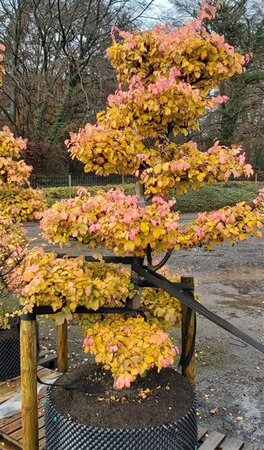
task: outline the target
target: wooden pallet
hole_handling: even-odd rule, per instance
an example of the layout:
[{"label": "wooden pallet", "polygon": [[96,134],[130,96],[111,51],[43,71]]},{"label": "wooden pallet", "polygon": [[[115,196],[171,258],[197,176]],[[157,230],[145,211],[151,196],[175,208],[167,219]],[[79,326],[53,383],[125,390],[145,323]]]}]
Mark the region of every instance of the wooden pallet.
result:
[{"label": "wooden pallet", "polygon": [[[253,448],[237,438],[228,438],[223,434],[215,431],[209,432],[207,428],[200,428],[198,430],[199,450],[253,450]],[[16,450],[23,449],[22,440],[22,422],[21,413],[17,413],[10,417],[2,419],[0,419],[0,450]],[[39,450],[44,450],[45,448],[44,408],[44,400],[46,388],[43,387],[38,396],[38,408],[39,440]],[[58,373],[41,367],[38,371],[39,376],[43,381],[47,381],[58,376]],[[15,386],[17,390],[17,378],[8,383],[6,394]],[[13,390],[12,395],[15,394]],[[0,385],[0,391],[2,383]]]},{"label": "wooden pallet", "polygon": [[[20,377],[18,377],[2,382],[0,382],[0,404],[4,402],[20,391]],[[38,375],[40,379],[46,382],[47,381],[58,377],[59,373],[49,369],[39,366],[38,369]]]},{"label": "wooden pallet", "polygon": [[[23,449],[23,445],[22,442],[23,438],[22,425],[22,420],[21,413],[17,413],[12,416],[0,420],[0,450],[14,450]],[[46,388],[40,390],[38,397],[38,412],[39,420],[38,418],[39,432],[39,450],[45,449],[45,441],[44,418],[44,401]]]},{"label": "wooden pallet", "polygon": [[[41,350],[39,354],[38,363],[38,374],[40,378],[49,376],[52,373],[40,369],[43,368],[51,369],[54,371],[57,367],[57,354],[48,350]],[[17,377],[10,380],[0,382],[0,404],[7,400],[16,393],[20,392],[20,377]],[[46,379],[43,380],[46,381]]]},{"label": "wooden pallet", "polygon": [[[22,441],[23,437],[22,428],[22,421],[21,412],[20,412],[6,418],[0,419],[0,450],[14,450],[23,449]],[[44,385],[38,395],[38,408],[39,440],[39,450],[45,449],[44,411],[44,400],[46,389]],[[16,393],[20,392],[20,377],[0,383],[0,404],[7,400]],[[45,382],[49,382],[60,375],[60,373],[46,368],[39,367],[38,368],[38,375],[41,380]]]},{"label": "wooden pallet", "polygon": [[198,430],[199,450],[253,450],[253,447],[245,443],[241,440],[233,437],[228,438],[223,434],[215,431],[209,432],[207,428],[200,427]]}]

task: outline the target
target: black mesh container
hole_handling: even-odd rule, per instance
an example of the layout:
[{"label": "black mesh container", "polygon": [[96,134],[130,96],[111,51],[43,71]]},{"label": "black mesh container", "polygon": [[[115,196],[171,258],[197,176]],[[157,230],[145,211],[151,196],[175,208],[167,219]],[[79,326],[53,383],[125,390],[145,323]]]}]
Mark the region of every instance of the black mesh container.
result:
[{"label": "black mesh container", "polygon": [[13,333],[9,335],[11,336],[0,340],[0,381],[4,381],[18,376],[20,375],[20,345],[19,332],[17,328],[17,333]]},{"label": "black mesh container", "polygon": [[45,407],[46,449],[49,450],[197,450],[197,427],[195,399],[189,412],[176,422],[169,423],[154,427],[135,429],[115,429],[90,427],[80,423],[72,421],[57,412],[51,401],[49,388],[46,396]]}]

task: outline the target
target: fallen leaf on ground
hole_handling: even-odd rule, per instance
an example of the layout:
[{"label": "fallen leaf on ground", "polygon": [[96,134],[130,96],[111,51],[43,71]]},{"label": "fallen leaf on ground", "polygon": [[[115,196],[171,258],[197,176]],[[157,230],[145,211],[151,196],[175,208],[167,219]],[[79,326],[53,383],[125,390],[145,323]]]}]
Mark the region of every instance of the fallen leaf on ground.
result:
[{"label": "fallen leaf on ground", "polygon": [[220,412],[220,408],[217,406],[216,406],[212,408],[211,407],[210,414],[215,415],[213,414],[218,414]]}]

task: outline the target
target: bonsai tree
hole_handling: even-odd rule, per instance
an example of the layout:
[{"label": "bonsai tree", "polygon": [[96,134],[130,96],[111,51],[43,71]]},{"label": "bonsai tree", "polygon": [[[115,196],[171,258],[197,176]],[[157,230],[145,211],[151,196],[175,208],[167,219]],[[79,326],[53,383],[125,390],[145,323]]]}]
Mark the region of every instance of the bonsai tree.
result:
[{"label": "bonsai tree", "polygon": [[[88,124],[77,133],[71,135],[66,144],[73,158],[77,158],[85,164],[85,171],[92,171],[99,175],[120,174],[133,174],[136,179],[136,195],[125,195],[121,188],[92,196],[84,189],[80,189],[78,197],[56,203],[44,213],[41,225],[45,237],[54,244],[67,245],[74,238],[91,249],[102,246],[112,250],[116,255],[130,255],[147,259],[149,267],[155,270],[159,269],[174,250],[189,249],[197,246],[209,249],[225,240],[235,243],[250,236],[259,236],[262,216],[259,207],[261,196],[252,207],[244,202],[213,212],[202,212],[191,224],[181,225],[176,199],[170,198],[171,188],[177,197],[192,189],[200,189],[207,184],[253,174],[251,166],[247,164],[239,146],[227,148],[217,141],[206,151],[199,150],[195,142],[187,139],[190,131],[199,129],[199,118],[228,98],[217,95],[219,83],[243,71],[247,58],[239,54],[220,35],[208,33],[202,22],[215,16],[216,7],[203,3],[198,19],[187,22],[184,26],[174,29],[167,26],[156,27],[151,30],[126,32],[114,28],[112,45],[108,50],[108,55],[116,71],[119,87],[116,93],[109,96],[107,108],[98,114],[96,125]],[[127,388],[139,376],[155,366],[158,370],[172,364],[178,350],[167,331],[168,326],[173,326],[180,321],[181,307],[175,299],[157,289],[135,287],[131,282],[131,273],[122,266],[106,264],[102,261],[92,264],[79,257],[74,259],[58,258],[52,253],[46,254],[43,249],[36,249],[28,257],[20,293],[25,311],[31,311],[35,305],[51,305],[55,312],[62,308],[65,316],[75,311],[77,305],[83,305],[95,311],[102,306],[120,306],[126,303],[145,312],[148,320],[137,316],[125,317],[121,315],[90,315],[85,322],[84,350],[95,356],[96,361],[112,372],[115,389]],[[154,264],[152,255],[167,252],[160,263]],[[185,143],[178,143],[177,136],[186,136]]]}]

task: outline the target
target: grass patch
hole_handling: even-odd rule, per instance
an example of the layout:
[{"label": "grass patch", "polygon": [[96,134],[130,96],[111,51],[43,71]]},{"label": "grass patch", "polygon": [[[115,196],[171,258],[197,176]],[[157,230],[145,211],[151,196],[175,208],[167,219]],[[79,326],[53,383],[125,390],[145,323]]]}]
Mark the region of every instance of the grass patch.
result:
[{"label": "grass patch", "polygon": [[19,301],[19,299],[8,292],[1,292],[0,297],[0,303],[2,303],[4,311],[10,313],[15,310],[18,310],[20,306]]},{"label": "grass patch", "polygon": [[[231,206],[241,201],[251,202],[257,195],[260,188],[264,186],[264,182],[259,182],[256,187],[255,182],[251,182],[231,181],[232,182],[220,183],[205,187],[199,191],[189,191],[186,195],[177,196],[172,190],[170,194],[171,197],[176,197],[177,201],[175,209],[183,213],[193,213],[203,211],[209,211],[218,209],[228,205]],[[58,200],[74,197],[77,195],[77,187],[67,188],[69,187],[57,187],[53,188],[43,188],[50,206]],[[95,186],[87,187],[88,190],[93,196],[101,190],[105,191],[119,187],[123,188],[126,194],[135,194],[135,188],[133,184],[125,184],[121,186],[119,185]]]}]

